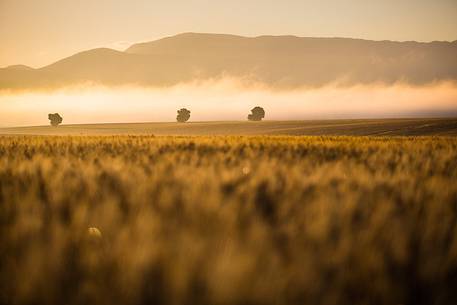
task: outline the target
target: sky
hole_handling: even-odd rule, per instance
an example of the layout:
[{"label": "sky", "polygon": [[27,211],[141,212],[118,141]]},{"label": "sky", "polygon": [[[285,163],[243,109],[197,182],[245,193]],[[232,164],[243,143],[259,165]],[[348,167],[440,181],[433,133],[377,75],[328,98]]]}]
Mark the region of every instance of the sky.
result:
[{"label": "sky", "polygon": [[272,35],[291,35],[313,37],[346,37],[379,40],[416,41],[457,40],[457,0],[281,0],[232,0],[228,1],[210,0],[169,0],[165,1],[145,0],[0,0],[0,67],[17,64],[23,64],[35,67],[41,67],[83,50],[99,47],[107,47],[123,50],[133,43],[148,41],[185,32],[223,33],[247,36]]}]

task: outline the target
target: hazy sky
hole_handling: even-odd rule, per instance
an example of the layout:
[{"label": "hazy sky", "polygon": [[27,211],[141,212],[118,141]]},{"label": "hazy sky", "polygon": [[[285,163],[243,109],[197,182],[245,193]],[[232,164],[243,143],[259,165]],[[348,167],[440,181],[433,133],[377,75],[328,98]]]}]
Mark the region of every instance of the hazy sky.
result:
[{"label": "hazy sky", "polygon": [[457,39],[457,0],[263,0],[232,0],[228,1],[210,0],[169,0],[165,1],[147,0],[0,0],[0,67],[19,63],[39,67],[86,49],[104,46],[123,50],[133,42],[147,41],[184,32],[200,32],[225,33],[255,36],[264,34],[330,37],[349,37],[379,40],[413,40],[422,41],[445,40],[452,41]]}]

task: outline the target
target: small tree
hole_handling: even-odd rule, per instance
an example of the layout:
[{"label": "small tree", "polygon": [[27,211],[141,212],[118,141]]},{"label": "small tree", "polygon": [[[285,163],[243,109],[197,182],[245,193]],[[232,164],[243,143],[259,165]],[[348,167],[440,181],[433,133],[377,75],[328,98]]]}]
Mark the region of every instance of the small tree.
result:
[{"label": "small tree", "polygon": [[50,120],[50,124],[55,127],[62,123],[63,119],[58,113],[53,113],[55,114],[48,114],[48,119]]},{"label": "small tree", "polygon": [[183,108],[177,111],[178,114],[176,118],[178,122],[183,123],[189,120],[191,111],[187,110],[189,109]]},{"label": "small tree", "polygon": [[256,106],[251,110],[251,114],[248,115],[248,120],[253,121],[261,121],[265,116],[265,111],[262,107]]}]

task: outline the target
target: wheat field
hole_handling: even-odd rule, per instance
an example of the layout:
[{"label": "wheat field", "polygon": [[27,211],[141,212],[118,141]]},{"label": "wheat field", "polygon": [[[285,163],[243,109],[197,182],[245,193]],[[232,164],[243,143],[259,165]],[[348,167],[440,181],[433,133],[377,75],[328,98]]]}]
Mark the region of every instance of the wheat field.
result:
[{"label": "wheat field", "polygon": [[457,137],[311,137],[267,136],[157,137],[138,136],[0,136],[0,304],[433,304],[453,304],[457,295]]}]

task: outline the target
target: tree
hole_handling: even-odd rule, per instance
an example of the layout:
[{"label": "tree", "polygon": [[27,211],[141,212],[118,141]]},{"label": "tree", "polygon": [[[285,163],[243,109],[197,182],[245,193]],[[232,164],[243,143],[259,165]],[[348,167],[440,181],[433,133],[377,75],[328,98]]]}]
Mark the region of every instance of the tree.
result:
[{"label": "tree", "polygon": [[253,121],[261,121],[265,116],[265,111],[262,107],[256,106],[251,110],[251,114],[248,115],[248,120]]},{"label": "tree", "polygon": [[50,124],[55,127],[62,123],[63,119],[58,113],[53,113],[55,114],[48,114],[48,119],[50,120]]},{"label": "tree", "polygon": [[178,120],[176,121],[183,123],[189,120],[191,111],[187,110],[189,109],[183,108],[177,111],[178,114],[176,119]]}]

